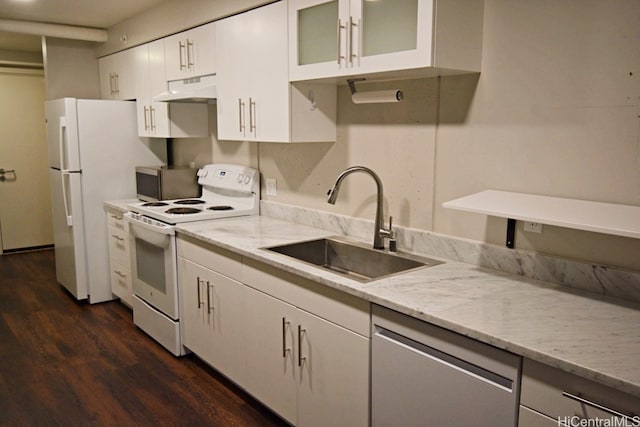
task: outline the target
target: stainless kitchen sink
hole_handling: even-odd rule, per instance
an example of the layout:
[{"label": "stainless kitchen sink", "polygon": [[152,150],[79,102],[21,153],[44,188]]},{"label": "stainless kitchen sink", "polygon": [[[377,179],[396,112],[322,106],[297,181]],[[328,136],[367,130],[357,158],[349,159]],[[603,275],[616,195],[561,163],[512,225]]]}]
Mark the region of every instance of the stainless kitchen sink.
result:
[{"label": "stainless kitchen sink", "polygon": [[367,282],[404,272],[437,265],[443,262],[403,253],[394,253],[373,249],[364,245],[339,238],[332,237],[268,247],[264,249],[286,255],[317,267],[323,268],[361,282]]}]

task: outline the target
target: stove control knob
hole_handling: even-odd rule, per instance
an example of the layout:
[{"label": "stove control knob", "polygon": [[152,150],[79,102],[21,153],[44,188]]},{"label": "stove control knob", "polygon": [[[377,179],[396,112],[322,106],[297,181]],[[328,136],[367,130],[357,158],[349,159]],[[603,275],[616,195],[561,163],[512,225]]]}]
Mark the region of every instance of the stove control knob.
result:
[{"label": "stove control knob", "polygon": [[237,181],[238,183],[242,183],[244,176],[243,174],[238,174]]},{"label": "stove control knob", "polygon": [[248,185],[250,181],[250,177],[248,176],[244,176],[244,184],[247,185]]}]

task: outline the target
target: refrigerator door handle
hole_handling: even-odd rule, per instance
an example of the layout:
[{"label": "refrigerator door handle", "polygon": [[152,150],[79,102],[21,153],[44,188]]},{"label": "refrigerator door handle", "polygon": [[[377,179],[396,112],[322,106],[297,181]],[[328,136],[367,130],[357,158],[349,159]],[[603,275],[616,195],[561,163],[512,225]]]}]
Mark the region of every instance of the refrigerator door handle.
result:
[{"label": "refrigerator door handle", "polygon": [[73,222],[69,207],[67,194],[65,182],[65,177],[69,175],[69,170],[65,166],[65,143],[66,125],[66,121],[65,117],[59,117],[59,135],[58,137],[59,145],[61,181],[62,189],[63,201],[67,226],[71,227]]},{"label": "refrigerator door handle", "polygon": [[65,172],[69,170],[65,167],[65,143],[66,125],[66,121],[65,117],[59,117],[59,129],[58,141],[59,145],[60,167],[60,171]]},{"label": "refrigerator door handle", "polygon": [[61,179],[62,191],[66,222],[68,227],[71,227],[73,223],[72,216],[70,213],[70,209],[69,207],[66,187],[65,182],[65,177],[68,177],[70,174],[66,171],[61,171],[60,175]]}]

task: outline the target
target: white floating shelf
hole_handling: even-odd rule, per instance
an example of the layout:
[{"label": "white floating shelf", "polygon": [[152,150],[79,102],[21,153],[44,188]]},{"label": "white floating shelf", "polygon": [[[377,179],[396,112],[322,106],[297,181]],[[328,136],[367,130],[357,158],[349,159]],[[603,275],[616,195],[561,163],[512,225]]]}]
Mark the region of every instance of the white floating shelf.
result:
[{"label": "white floating shelf", "polygon": [[624,205],[536,195],[492,190],[488,190],[443,203],[443,207],[458,210],[479,213],[487,215],[575,229],[634,238],[640,238],[640,206]]}]

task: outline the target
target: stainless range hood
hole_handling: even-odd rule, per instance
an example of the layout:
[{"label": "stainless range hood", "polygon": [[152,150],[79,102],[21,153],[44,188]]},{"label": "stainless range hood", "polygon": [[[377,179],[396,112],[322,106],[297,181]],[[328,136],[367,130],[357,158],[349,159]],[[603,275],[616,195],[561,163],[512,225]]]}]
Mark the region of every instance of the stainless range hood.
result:
[{"label": "stainless range hood", "polygon": [[161,93],[153,98],[154,101],[163,102],[180,102],[203,103],[215,102],[217,96],[216,81],[216,74],[212,74],[180,80],[168,81],[168,91]]}]

